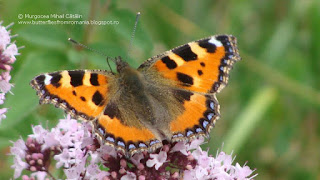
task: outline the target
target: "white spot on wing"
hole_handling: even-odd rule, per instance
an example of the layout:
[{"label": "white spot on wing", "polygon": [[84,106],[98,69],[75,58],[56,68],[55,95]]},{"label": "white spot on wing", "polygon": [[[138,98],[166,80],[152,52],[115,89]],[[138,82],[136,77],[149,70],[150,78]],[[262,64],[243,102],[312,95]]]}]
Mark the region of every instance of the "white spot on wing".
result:
[{"label": "white spot on wing", "polygon": [[83,81],[83,85],[88,86],[92,86],[90,82],[91,73],[89,73],[85,71]]},{"label": "white spot on wing", "polygon": [[217,46],[217,47],[222,46],[222,43],[214,37],[212,37],[208,42]]},{"label": "white spot on wing", "polygon": [[45,85],[47,85],[51,83],[52,76],[51,76],[47,74],[45,74],[45,80],[44,81]]}]

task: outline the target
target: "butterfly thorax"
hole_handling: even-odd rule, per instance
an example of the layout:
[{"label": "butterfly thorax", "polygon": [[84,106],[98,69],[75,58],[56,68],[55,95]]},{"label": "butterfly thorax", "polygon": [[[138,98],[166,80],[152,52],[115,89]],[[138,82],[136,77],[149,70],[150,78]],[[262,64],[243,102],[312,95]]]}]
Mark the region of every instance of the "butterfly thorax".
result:
[{"label": "butterfly thorax", "polygon": [[129,64],[121,59],[121,57],[118,57],[117,62],[116,60],[117,69],[119,76],[118,82],[121,88],[123,88],[126,93],[136,95],[139,97],[136,99],[142,98],[144,97],[142,97],[144,93],[145,85],[144,81],[143,76],[140,72],[133,68],[129,66]]},{"label": "butterfly thorax", "polygon": [[135,69],[134,69],[129,66],[127,66],[123,68],[123,69],[119,74],[120,78],[119,79],[120,86],[128,93],[140,96],[142,96],[145,92],[144,93],[145,87],[145,83],[142,74]]}]

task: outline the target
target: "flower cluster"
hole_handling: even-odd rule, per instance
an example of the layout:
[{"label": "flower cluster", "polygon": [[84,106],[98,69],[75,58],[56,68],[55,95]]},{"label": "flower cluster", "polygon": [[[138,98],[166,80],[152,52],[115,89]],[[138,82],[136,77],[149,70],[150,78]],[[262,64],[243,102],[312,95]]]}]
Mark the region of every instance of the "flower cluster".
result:
[{"label": "flower cluster", "polygon": [[[12,69],[12,68],[11,64],[15,62],[16,60],[15,56],[19,54],[18,49],[15,43],[16,42],[11,42],[11,38],[15,36],[10,36],[10,30],[7,29],[13,24],[13,23],[9,25],[6,27],[2,26],[2,22],[0,22],[0,105],[4,103],[5,95],[8,91],[9,92],[12,86],[9,82],[11,78],[10,73]],[[7,108],[1,108],[0,111],[0,123],[2,119],[6,118],[5,113],[7,112]]]},{"label": "flower cluster", "polygon": [[63,168],[64,176],[57,179],[65,178],[68,179],[92,179],[111,180],[116,179],[127,180],[136,179],[140,180],[151,179],[169,179],[173,180],[184,179],[238,179],[252,179],[257,175],[252,175],[253,171],[248,166],[232,165],[233,160],[231,155],[221,152],[215,157],[210,156],[207,151],[203,151],[199,145],[203,143],[203,138],[196,139],[189,143],[185,142],[171,143],[167,143],[163,147],[152,154],[146,152],[133,155],[130,159],[115,151],[114,148],[106,145],[100,146],[98,142],[95,138],[91,126],[87,123],[81,123],[69,118],[60,120],[57,126],[49,131],[38,125],[33,127],[33,134],[29,136],[25,143],[22,139],[14,143],[13,147],[11,147],[11,154],[14,155],[14,163],[13,167],[15,171],[14,178],[19,178],[23,170],[27,170],[32,172],[30,176],[23,175],[21,179],[28,180],[32,180],[36,179],[41,180],[48,178],[55,179],[52,174],[58,174],[48,171],[55,168],[50,168],[52,162],[55,162],[56,171]]}]

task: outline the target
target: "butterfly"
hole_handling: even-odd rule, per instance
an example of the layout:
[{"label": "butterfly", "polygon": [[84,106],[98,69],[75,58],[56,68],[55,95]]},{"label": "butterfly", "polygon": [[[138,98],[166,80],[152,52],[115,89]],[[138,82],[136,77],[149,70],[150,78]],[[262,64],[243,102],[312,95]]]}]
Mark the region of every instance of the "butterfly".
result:
[{"label": "butterfly", "polygon": [[153,57],[144,62],[135,70],[119,57],[115,61],[117,69],[117,74],[103,70],[66,70],[42,74],[34,78],[30,83],[40,98],[40,104],[53,104],[57,107],[62,109],[73,118],[91,122],[94,132],[101,143],[113,146],[119,151],[130,156],[138,152],[147,151],[152,152],[162,146],[163,139],[170,142],[189,141],[200,136],[208,137],[211,129],[220,116],[219,111],[220,107],[215,94],[219,92],[228,84],[229,73],[235,62],[240,60],[236,38],[231,35],[217,35],[188,43]]}]

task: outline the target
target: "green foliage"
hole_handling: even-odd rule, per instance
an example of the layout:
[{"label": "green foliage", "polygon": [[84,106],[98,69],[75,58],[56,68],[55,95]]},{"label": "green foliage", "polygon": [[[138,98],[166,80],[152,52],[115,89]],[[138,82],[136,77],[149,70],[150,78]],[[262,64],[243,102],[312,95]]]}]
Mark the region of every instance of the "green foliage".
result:
[{"label": "green foliage", "polygon": [[[264,0],[258,1],[249,0],[243,1],[189,1],[143,1],[139,3],[113,0],[69,1],[13,0],[0,2],[0,16],[5,25],[15,21],[12,32],[19,35],[16,39],[18,46],[25,46],[17,60],[12,71],[13,95],[7,94],[4,107],[10,108],[0,127],[0,147],[5,155],[9,150],[10,140],[16,141],[20,136],[25,139],[32,131],[31,125],[41,124],[52,128],[59,118],[63,117],[62,111],[54,108],[50,105],[38,106],[38,98],[29,85],[30,80],[40,73],[69,69],[108,69],[105,58],[87,50],[77,48],[66,40],[70,37],[112,57],[122,56],[135,68],[147,58],[179,45],[215,34],[232,34],[237,37],[242,60],[236,64],[231,72],[229,85],[217,96],[221,105],[221,118],[217,123],[207,144],[212,155],[224,143],[227,151],[235,150],[238,162],[248,162],[248,166],[257,168],[258,179],[315,179],[319,176],[320,160],[320,125],[319,121],[320,107],[320,48],[320,4],[318,0],[302,1],[297,0],[289,1]],[[39,15],[52,14],[81,14],[81,18],[76,20],[118,21],[119,25],[33,25],[19,24],[18,14],[35,14]],[[13,171],[9,170],[12,163],[9,156],[2,156],[0,175],[5,179],[12,177]],[[135,19],[135,13],[141,11],[141,18],[138,25],[132,47],[130,45],[131,34]]]}]

